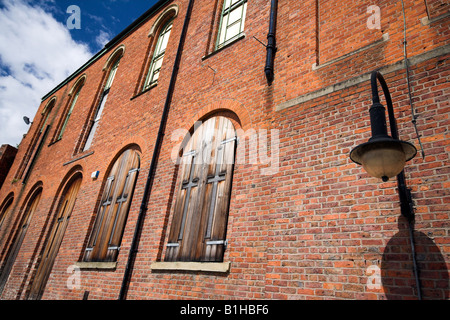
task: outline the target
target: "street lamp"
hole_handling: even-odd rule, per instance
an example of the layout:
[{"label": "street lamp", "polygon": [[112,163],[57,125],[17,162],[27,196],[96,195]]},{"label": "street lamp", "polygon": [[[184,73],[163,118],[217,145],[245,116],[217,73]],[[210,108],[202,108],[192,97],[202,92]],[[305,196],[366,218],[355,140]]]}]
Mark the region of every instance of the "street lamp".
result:
[{"label": "street lamp", "polygon": [[[404,171],[403,170],[406,162],[414,158],[417,153],[417,149],[411,143],[399,140],[397,127],[393,109],[392,101],[389,90],[385,81],[380,72],[374,71],[371,75],[371,79],[372,97],[373,103],[370,109],[370,115],[372,135],[368,142],[362,144],[354,148],[350,154],[350,159],[357,164],[362,165],[369,175],[381,179],[385,182],[391,178],[397,176],[398,190],[402,215],[408,220],[414,270],[418,293],[419,300],[421,300],[421,288],[418,268],[415,253],[413,230],[414,218],[414,205],[412,199],[410,190],[406,186]],[[392,135],[388,137],[385,110],[380,101],[377,85],[377,79],[382,87],[388,109],[389,121]]]},{"label": "street lamp", "polygon": [[[369,175],[381,179],[385,182],[401,173],[407,161],[413,159],[417,153],[416,148],[411,143],[399,140],[397,127],[394,115],[391,97],[385,81],[382,75],[378,71],[374,71],[371,76],[372,94],[373,103],[370,109],[370,113],[372,136],[369,141],[356,147],[351,151],[350,156],[351,160],[358,164],[362,165]],[[388,109],[392,137],[388,136],[385,113],[385,109],[380,102],[377,86],[377,78],[383,89]]]}]

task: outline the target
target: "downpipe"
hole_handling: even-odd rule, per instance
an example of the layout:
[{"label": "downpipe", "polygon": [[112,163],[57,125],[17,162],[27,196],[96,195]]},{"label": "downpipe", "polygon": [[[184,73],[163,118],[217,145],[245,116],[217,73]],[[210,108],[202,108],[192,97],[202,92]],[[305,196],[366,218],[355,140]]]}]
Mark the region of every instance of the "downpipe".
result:
[{"label": "downpipe", "polygon": [[277,18],[278,4],[278,0],[271,0],[271,7],[270,16],[269,31],[267,36],[268,42],[267,47],[266,45],[267,52],[265,69],[265,73],[269,86],[271,85],[274,80],[274,65],[275,55],[277,50],[276,43],[276,32]]},{"label": "downpipe", "polygon": [[145,187],[142,201],[131,245],[129,252],[128,259],[119,295],[119,300],[125,300],[136,254],[138,251],[137,249],[144,218],[148,209],[147,204],[149,200],[152,188],[155,173],[164,136],[164,133],[172,100],[183,50],[194,2],[194,0],[190,0],[185,18],[181,36],[178,47],[175,61],[171,77],[168,91],[164,107],[159,129],[157,137],[147,180]]}]

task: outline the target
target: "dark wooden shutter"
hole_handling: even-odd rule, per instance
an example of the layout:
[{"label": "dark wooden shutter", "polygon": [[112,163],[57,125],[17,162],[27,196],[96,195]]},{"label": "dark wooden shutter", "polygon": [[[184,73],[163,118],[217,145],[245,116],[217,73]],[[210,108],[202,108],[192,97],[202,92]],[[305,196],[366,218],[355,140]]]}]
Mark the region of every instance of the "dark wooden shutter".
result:
[{"label": "dark wooden shutter", "polygon": [[94,227],[85,253],[84,261],[115,261],[118,253],[131,201],[140,166],[140,159],[138,154],[135,150],[129,149],[124,152],[115,163],[106,182]]},{"label": "dark wooden shutter", "polygon": [[9,275],[21,246],[26,234],[32,217],[38,206],[41,196],[41,191],[39,191],[29,202],[26,208],[23,216],[19,225],[19,228],[16,232],[16,234],[13,239],[13,243],[7,254],[5,266],[2,268],[0,276],[0,294],[1,294],[8,279]]},{"label": "dark wooden shutter", "polygon": [[40,299],[43,293],[49,276],[64,236],[73,209],[75,205],[76,199],[81,183],[81,177],[74,181],[64,195],[59,207],[56,219],[42,255],[37,271],[32,283],[29,295],[29,299]]},{"label": "dark wooden shutter", "polygon": [[236,144],[236,135],[233,124],[225,117],[215,117],[207,121],[197,129],[184,149],[184,153],[180,163],[180,184],[177,195],[173,220],[166,252],[166,261],[222,261],[225,243],[227,221]]},{"label": "dark wooden shutter", "polygon": [[219,118],[222,120],[219,125],[220,138],[213,147],[213,152],[212,156],[215,161],[208,167],[205,203],[204,210],[207,216],[205,235],[205,239],[202,249],[202,261],[222,261],[223,257],[226,238],[226,231],[233,173],[236,144],[236,135],[232,123],[225,118]]}]

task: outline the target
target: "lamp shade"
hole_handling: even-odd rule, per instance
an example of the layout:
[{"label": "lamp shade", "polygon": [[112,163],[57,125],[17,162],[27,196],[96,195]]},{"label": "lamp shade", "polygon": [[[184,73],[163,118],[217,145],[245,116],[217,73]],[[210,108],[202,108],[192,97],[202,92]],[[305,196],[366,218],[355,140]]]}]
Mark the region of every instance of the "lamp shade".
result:
[{"label": "lamp shade", "polygon": [[368,174],[374,177],[381,179],[386,182],[391,178],[396,176],[402,172],[406,162],[414,158],[417,152],[416,148],[410,143],[386,137],[381,139],[373,139],[366,143],[360,145],[353,149],[350,154],[351,160],[356,163],[362,165]]}]

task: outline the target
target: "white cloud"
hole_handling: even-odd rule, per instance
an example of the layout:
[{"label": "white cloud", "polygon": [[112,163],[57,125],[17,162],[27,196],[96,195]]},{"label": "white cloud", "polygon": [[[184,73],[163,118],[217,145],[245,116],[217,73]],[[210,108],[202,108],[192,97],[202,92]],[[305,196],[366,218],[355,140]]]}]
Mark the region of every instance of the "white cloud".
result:
[{"label": "white cloud", "polygon": [[111,40],[112,36],[111,34],[102,30],[100,30],[100,32],[98,36],[95,38],[96,42],[100,48],[102,48]]},{"label": "white cloud", "polygon": [[53,16],[42,9],[22,0],[4,0],[4,8],[0,8],[0,137],[0,144],[10,144],[14,146],[20,142],[24,133],[28,132],[28,127],[22,120],[23,116],[33,118],[41,102],[41,98],[93,56],[87,45],[78,43],[73,40],[66,26],[56,20]]}]

